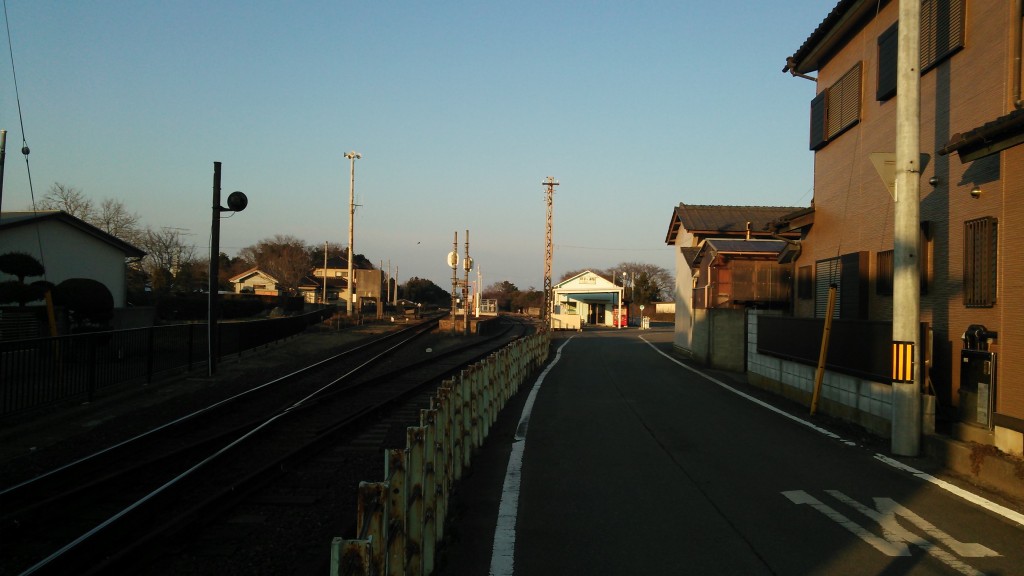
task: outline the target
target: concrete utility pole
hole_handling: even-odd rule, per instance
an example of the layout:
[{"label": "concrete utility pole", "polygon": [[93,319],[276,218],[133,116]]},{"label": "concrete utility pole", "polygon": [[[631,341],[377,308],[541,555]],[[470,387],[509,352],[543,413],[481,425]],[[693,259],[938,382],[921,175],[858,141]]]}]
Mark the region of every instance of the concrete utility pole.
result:
[{"label": "concrete utility pole", "polygon": [[894,224],[893,349],[892,437],[890,446],[895,455],[916,456],[919,452],[921,429],[921,357],[919,341],[920,311],[920,261],[919,254],[920,232],[920,34],[920,0],[899,0],[896,114],[896,166]]},{"label": "concrete utility pole", "polygon": [[328,243],[329,242],[325,241],[324,254],[324,264],[322,273],[323,277],[323,285],[322,304],[326,306],[327,300],[327,277]]},{"label": "concrete utility pole", "polygon": [[346,306],[347,314],[350,318],[353,314],[353,303],[356,297],[353,270],[354,251],[353,247],[354,241],[354,212],[355,208],[354,199],[354,163],[356,159],[361,159],[361,154],[353,151],[344,154],[345,158],[350,159],[350,187],[349,218],[347,272],[348,297]]},{"label": "concrete utility pole", "polygon": [[545,333],[550,330],[552,307],[552,272],[553,250],[553,201],[554,187],[560,184],[550,175],[542,184],[546,187],[546,243],[544,281],[544,297],[542,313],[543,325],[541,329]]},{"label": "concrete utility pole", "polygon": [[470,322],[469,311],[470,307],[469,296],[469,273],[472,268],[472,261],[469,254],[469,230],[466,230],[465,245],[465,256],[463,261],[464,275],[464,283],[462,291],[464,310],[464,335],[470,335]]},{"label": "concrete utility pole", "polygon": [[457,277],[458,255],[457,247],[457,231],[454,231],[453,250],[449,253],[447,262],[452,270],[451,312],[451,332],[453,336],[456,334],[457,305],[457,286],[458,282]]}]

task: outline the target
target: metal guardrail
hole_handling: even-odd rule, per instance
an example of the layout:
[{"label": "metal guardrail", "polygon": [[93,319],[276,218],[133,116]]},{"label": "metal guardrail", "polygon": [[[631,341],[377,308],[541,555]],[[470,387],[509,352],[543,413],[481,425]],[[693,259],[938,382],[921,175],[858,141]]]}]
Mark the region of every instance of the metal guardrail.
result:
[{"label": "metal guardrail", "polygon": [[528,377],[548,360],[550,333],[539,333],[516,341],[442,383],[430,403],[431,408],[420,410],[420,425],[407,428],[407,448],[387,450],[385,454],[385,480],[381,482],[361,482],[359,488],[356,538],[333,538],[331,545],[330,572],[332,576],[379,575],[424,575],[434,573],[436,548],[443,540],[450,496],[455,484],[470,467],[473,453],[481,447],[499,413]]},{"label": "metal guardrail", "polygon": [[[155,376],[175,370],[191,371],[207,365],[207,323],[195,323],[152,327],[0,342],[0,417],[64,400],[82,398],[92,401],[103,389],[131,382],[152,382]],[[327,308],[299,316],[240,322],[217,323],[219,349],[215,352],[218,359],[295,335],[333,315],[333,308]]]}]

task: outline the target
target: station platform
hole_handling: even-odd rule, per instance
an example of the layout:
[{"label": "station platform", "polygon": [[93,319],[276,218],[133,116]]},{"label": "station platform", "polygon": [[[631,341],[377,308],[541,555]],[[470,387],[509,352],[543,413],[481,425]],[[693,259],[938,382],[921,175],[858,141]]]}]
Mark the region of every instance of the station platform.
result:
[{"label": "station platform", "polygon": [[[508,404],[456,490],[449,512],[449,526],[434,574],[445,576],[534,576],[572,574],[776,574],[851,573],[848,566],[858,566],[857,573],[884,573],[894,562],[862,542],[848,528],[836,529],[829,519],[800,504],[840,491],[863,503],[881,495],[943,513],[930,519],[940,526],[971,526],[977,509],[923,483],[911,473],[877,461],[889,443],[837,421],[807,418],[806,409],[748,385],[743,374],[700,370],[672,356],[672,326],[655,324],[650,330],[602,328],[553,334],[553,359],[531,387]],[[1003,499],[995,505],[1010,514],[1008,523],[1021,522],[1021,502]],[[905,460],[908,465],[936,472],[925,458]],[[837,542],[846,569],[835,566]],[[1019,537],[1021,525],[1009,532],[1009,539]],[[993,549],[1007,547],[995,535]]]}]

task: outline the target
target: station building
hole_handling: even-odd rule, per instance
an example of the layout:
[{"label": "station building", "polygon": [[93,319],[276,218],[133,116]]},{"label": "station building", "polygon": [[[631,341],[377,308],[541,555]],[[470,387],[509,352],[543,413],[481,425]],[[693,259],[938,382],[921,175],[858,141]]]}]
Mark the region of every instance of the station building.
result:
[{"label": "station building", "polygon": [[624,288],[589,270],[565,280],[555,285],[552,290],[552,329],[578,330],[587,325],[598,326],[619,327],[628,325],[628,306],[623,300]]}]

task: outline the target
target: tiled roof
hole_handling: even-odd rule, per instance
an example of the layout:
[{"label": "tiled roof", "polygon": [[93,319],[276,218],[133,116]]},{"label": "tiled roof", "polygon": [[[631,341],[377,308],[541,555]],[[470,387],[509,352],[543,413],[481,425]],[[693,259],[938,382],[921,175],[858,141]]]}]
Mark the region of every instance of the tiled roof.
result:
[{"label": "tiled roof", "polygon": [[939,152],[940,156],[955,152],[959,152],[962,161],[969,161],[965,158],[975,159],[1020,144],[1024,137],[1024,109],[1018,109],[963,134],[954,134],[946,145]]},{"label": "tiled roof", "polygon": [[858,25],[864,18],[872,16],[877,8],[876,2],[871,2],[867,0],[840,0],[792,56],[788,57],[783,72],[809,73],[819,69],[823,59],[827,58],[828,46],[844,36],[844,32]]},{"label": "tiled roof", "polygon": [[731,239],[716,239],[707,239],[704,244],[719,253],[767,253],[778,254],[786,246],[786,242],[781,240],[776,240],[754,239],[749,240]]},{"label": "tiled roof", "polygon": [[683,228],[693,233],[716,233],[745,232],[749,221],[751,232],[762,232],[766,230],[768,223],[801,209],[797,207],[699,205],[687,205],[680,203],[675,212]]}]

